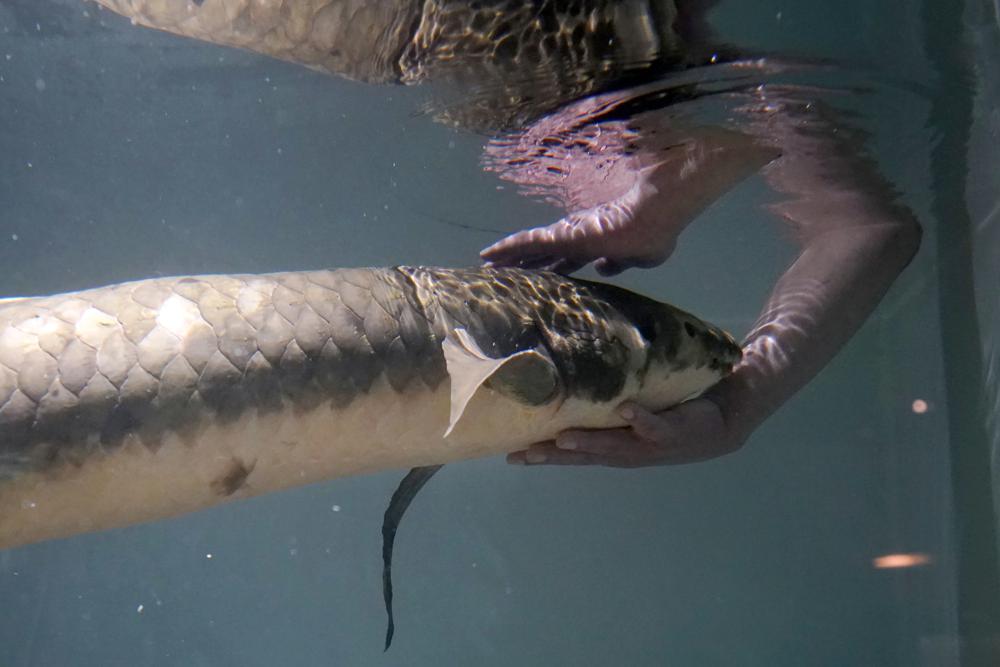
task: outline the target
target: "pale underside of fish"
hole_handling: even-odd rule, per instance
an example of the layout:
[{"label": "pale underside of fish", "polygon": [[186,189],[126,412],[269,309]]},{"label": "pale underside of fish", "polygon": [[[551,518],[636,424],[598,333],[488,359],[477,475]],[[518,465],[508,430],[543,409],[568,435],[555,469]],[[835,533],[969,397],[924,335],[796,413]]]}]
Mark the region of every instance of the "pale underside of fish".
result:
[{"label": "pale underside of fish", "polygon": [[741,351],[729,335],[678,309],[613,286],[518,269],[446,269],[399,267],[248,275],[159,278],[48,297],[0,300],[0,548],[175,516],[228,501],[333,478],[386,469],[429,466],[518,450],[570,427],[601,428],[623,425],[614,409],[626,398],[659,410],[702,392],[730,371]]}]

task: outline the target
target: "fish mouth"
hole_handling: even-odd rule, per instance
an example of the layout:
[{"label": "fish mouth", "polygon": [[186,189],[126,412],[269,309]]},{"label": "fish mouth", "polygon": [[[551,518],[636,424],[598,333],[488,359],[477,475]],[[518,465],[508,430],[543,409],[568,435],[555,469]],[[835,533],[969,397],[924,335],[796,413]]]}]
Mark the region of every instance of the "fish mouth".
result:
[{"label": "fish mouth", "polygon": [[734,366],[743,360],[743,351],[741,346],[732,335],[725,331],[721,331],[721,336],[724,343],[724,351],[721,358],[730,365]]},{"label": "fish mouth", "polygon": [[732,335],[720,328],[708,326],[706,330],[705,344],[707,348],[708,355],[711,360],[710,365],[713,369],[720,371],[725,374],[732,372],[733,368],[743,359],[743,349]]}]

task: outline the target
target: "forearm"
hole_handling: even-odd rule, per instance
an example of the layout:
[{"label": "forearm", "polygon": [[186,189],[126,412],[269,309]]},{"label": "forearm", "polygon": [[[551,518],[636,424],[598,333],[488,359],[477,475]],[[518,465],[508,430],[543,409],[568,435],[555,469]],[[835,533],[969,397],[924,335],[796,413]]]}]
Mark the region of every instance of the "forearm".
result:
[{"label": "forearm", "polygon": [[797,259],[777,283],[758,320],[744,342],[744,359],[731,376],[717,386],[708,397],[720,404],[732,430],[744,438],[820,371],[861,326],[917,251],[921,234],[919,226],[909,213],[898,211],[893,216],[870,220],[865,224],[836,228],[808,239]]}]

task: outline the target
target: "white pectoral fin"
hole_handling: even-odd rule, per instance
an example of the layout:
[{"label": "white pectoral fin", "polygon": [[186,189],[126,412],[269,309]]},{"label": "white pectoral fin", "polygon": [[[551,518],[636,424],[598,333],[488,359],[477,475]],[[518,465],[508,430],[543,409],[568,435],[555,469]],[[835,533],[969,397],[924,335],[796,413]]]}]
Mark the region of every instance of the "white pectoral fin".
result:
[{"label": "white pectoral fin", "polygon": [[[522,402],[533,404],[543,403],[554,393],[558,377],[553,363],[546,351],[537,349],[525,350],[502,358],[492,358],[486,355],[465,329],[457,328],[444,341],[442,347],[451,384],[449,425],[443,436],[450,435],[476,392],[491,379],[499,380],[497,390]],[[505,369],[511,369],[512,378],[503,377]]]},{"label": "white pectoral fin", "polygon": [[481,350],[464,329],[455,329],[444,341],[442,347],[451,384],[449,425],[444,434],[446,438],[451,433],[471,399],[479,388],[503,363],[503,359],[489,359]]}]

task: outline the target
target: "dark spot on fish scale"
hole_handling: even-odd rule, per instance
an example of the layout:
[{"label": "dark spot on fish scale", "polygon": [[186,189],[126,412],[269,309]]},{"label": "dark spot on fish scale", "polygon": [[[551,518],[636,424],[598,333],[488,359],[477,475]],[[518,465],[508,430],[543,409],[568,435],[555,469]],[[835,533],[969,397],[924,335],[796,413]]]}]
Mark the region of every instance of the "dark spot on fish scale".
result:
[{"label": "dark spot on fish scale", "polygon": [[233,457],[226,471],[220,476],[211,482],[211,488],[213,492],[220,496],[226,497],[230,496],[243,487],[244,487],[249,476],[255,468],[256,462],[255,460],[248,465],[238,458]]}]

